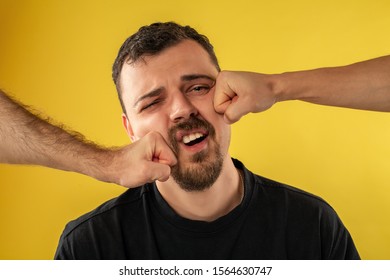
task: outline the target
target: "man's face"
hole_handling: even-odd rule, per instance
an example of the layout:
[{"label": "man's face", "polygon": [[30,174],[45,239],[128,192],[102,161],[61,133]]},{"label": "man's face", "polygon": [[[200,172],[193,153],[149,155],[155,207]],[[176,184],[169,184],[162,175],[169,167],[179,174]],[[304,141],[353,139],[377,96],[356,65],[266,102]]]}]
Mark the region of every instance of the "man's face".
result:
[{"label": "man's face", "polygon": [[123,115],[123,121],[128,134],[133,141],[138,140],[151,131],[156,131],[161,134],[176,154],[179,163],[172,169],[172,177],[186,191],[203,190],[211,186],[218,177],[222,168],[223,161],[227,154],[230,138],[230,126],[224,123],[222,116],[216,113],[213,106],[214,86],[218,71],[205,50],[197,42],[190,40],[186,40],[163,51],[157,55],[144,57],[132,64],[125,63],[122,69],[120,80],[121,80],[122,97],[127,111],[127,117]]}]

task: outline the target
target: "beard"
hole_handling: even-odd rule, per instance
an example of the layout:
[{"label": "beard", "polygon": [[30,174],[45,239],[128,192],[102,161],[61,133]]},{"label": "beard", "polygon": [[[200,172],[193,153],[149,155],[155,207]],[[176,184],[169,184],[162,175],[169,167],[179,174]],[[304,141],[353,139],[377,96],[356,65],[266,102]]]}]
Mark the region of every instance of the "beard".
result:
[{"label": "beard", "polygon": [[[189,192],[196,191],[203,191],[211,187],[220,175],[223,163],[223,157],[219,145],[216,140],[216,136],[214,127],[211,124],[204,120],[199,119],[195,117],[191,117],[191,118],[174,126],[175,127],[170,128],[168,133],[171,146],[177,157],[179,159],[177,164],[171,169],[171,174],[176,183],[184,190]],[[209,148],[193,155],[189,159],[189,164],[180,161],[180,150],[176,138],[176,134],[178,130],[185,130],[200,129],[198,128],[206,129],[209,133],[207,137],[209,141]]]}]

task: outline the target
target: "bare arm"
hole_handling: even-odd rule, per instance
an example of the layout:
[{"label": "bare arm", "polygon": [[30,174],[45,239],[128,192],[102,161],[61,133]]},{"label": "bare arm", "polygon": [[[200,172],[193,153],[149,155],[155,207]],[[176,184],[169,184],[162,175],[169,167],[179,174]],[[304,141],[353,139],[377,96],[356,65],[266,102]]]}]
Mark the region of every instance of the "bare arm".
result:
[{"label": "bare arm", "polygon": [[324,68],[313,70],[281,74],[279,84],[278,101],[289,100],[300,100],[320,104],[359,109],[390,112],[390,56],[386,56],[342,67]]},{"label": "bare arm", "polygon": [[273,75],[245,72],[221,72],[217,80],[214,104],[216,111],[225,114],[226,121],[231,123],[236,121],[249,112],[260,112],[269,108],[277,102],[289,100],[300,100],[318,104],[351,108],[390,112],[390,55],[341,67],[323,68],[305,71],[299,71]]},{"label": "bare arm", "polygon": [[136,143],[120,148],[104,148],[86,140],[81,134],[65,130],[62,125],[52,125],[49,120],[45,120],[30,112],[22,105],[8,97],[4,92],[0,91],[0,163],[23,164],[32,164],[81,173],[103,181],[115,183],[128,187],[134,187],[153,180],[167,180],[170,173],[170,167],[176,163],[176,159],[173,153],[165,142],[161,135],[154,133],[148,135]]}]

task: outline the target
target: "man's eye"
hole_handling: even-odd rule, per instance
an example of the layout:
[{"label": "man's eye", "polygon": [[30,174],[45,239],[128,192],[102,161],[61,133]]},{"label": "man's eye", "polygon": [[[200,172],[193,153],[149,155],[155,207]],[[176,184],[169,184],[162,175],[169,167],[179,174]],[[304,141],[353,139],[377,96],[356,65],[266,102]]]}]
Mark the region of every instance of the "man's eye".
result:
[{"label": "man's eye", "polygon": [[141,112],[143,111],[151,108],[160,102],[158,99],[156,100],[155,100],[152,102],[142,107],[140,111]]},{"label": "man's eye", "polygon": [[191,88],[190,92],[194,92],[199,94],[203,93],[207,93],[210,89],[210,87],[208,86],[195,86]]}]

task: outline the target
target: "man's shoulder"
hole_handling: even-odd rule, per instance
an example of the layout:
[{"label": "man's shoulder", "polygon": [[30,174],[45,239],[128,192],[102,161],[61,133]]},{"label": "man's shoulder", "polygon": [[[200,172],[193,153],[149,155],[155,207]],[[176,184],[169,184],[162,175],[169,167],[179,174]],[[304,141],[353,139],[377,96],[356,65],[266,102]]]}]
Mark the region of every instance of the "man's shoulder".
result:
[{"label": "man's shoulder", "polygon": [[252,191],[258,194],[256,197],[264,202],[268,203],[279,209],[290,209],[294,208],[305,209],[309,211],[316,209],[321,212],[329,214],[333,216],[335,212],[331,205],[321,197],[317,195],[291,185],[279,182],[275,180],[261,176],[250,171],[246,170],[249,180],[245,182],[254,186]]},{"label": "man's shoulder", "polygon": [[[258,175],[254,175],[256,183],[254,192],[257,192],[256,199],[256,210],[265,210],[261,213],[267,213],[269,219],[273,221],[278,221],[284,225],[283,229],[288,233],[287,238],[291,244],[296,244],[296,239],[304,240],[304,244],[312,244],[312,249],[315,250],[315,246],[319,246],[321,254],[312,258],[335,259],[358,259],[360,258],[350,235],[334,208],[322,198],[316,195],[289,185],[278,182]],[[297,253],[305,246],[297,247],[291,246]],[[310,255],[310,251],[308,254],[299,255],[299,258]]]},{"label": "man's shoulder", "polygon": [[256,174],[254,174],[257,180],[257,186],[263,188],[264,191],[270,194],[274,194],[276,196],[283,196],[290,199],[295,199],[307,201],[310,201],[314,203],[322,205],[324,204],[330,206],[324,199],[319,196],[299,188],[294,186],[276,181]]},{"label": "man's shoulder", "polygon": [[279,199],[287,197],[290,198],[294,198],[300,200],[306,200],[311,201],[315,203],[324,204],[328,205],[322,198],[318,196],[293,186],[256,174],[245,167],[243,163],[236,159],[232,159],[236,167],[244,172],[245,176],[245,184],[251,186],[255,186],[256,190],[268,195],[269,199],[275,198]]},{"label": "man's shoulder", "polygon": [[115,198],[109,200],[105,202],[93,210],[89,212],[84,214],[78,218],[69,222],[66,226],[62,236],[67,236],[80,227],[87,226],[91,224],[103,221],[109,222],[110,217],[123,211],[130,211],[134,208],[138,208],[139,204],[144,196],[149,190],[148,184],[143,186],[129,189],[119,196]]}]

